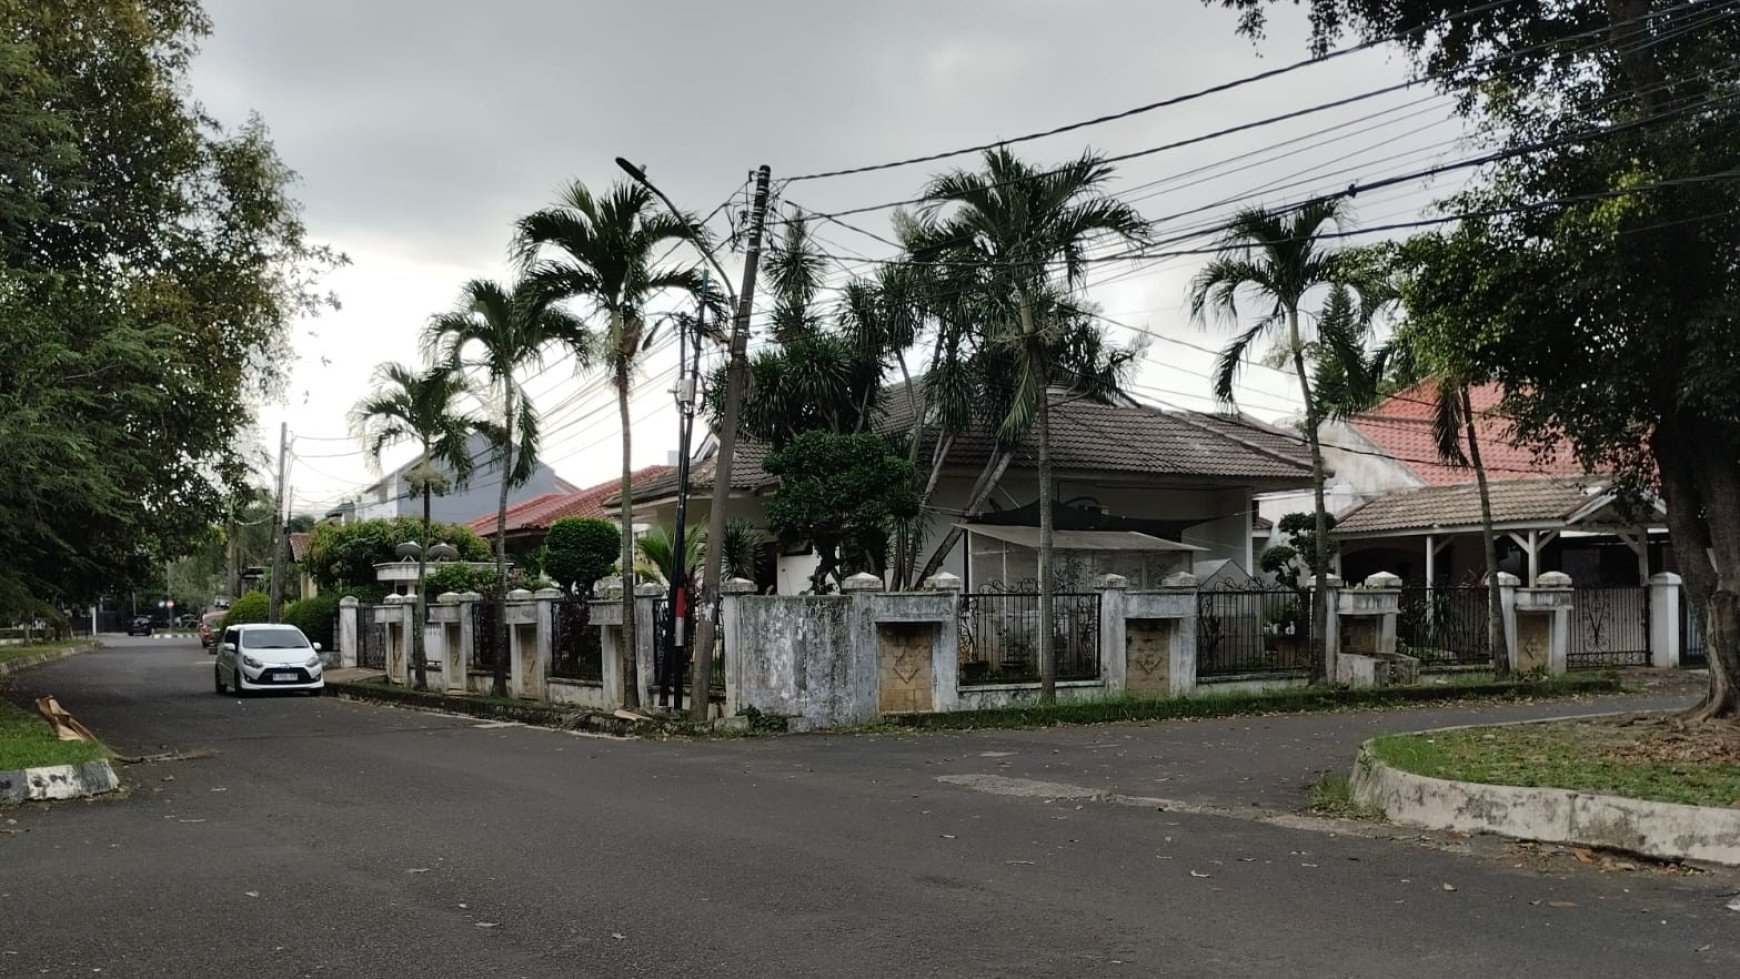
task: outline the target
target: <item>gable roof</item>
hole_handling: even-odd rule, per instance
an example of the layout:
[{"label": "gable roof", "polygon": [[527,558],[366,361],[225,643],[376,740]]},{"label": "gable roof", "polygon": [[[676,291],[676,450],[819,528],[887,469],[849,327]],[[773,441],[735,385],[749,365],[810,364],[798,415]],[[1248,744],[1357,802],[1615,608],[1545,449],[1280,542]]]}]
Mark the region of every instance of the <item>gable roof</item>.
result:
[{"label": "gable roof", "polygon": [[[1051,415],[1051,461],[1059,471],[1280,481],[1288,485],[1301,484],[1310,474],[1309,455],[1302,438],[1243,416],[1168,411],[1132,402],[1112,406],[1078,399],[1054,406]],[[764,469],[770,445],[739,438],[732,474],[732,490],[755,493],[775,486],[779,479]],[[950,450],[950,463],[978,467],[988,461],[996,443],[994,430],[979,423],[957,437]],[[878,428],[896,432],[911,426],[912,411],[903,385],[883,397],[888,410]],[[690,472],[690,493],[712,489],[717,453],[695,463]],[[676,493],[675,472],[636,487],[637,501],[658,499]],[[1031,468],[1037,465],[1036,439],[1031,433],[1018,448],[1012,466]],[[604,502],[615,507],[614,495]]]},{"label": "gable roof", "polygon": [[[578,491],[545,493],[510,507],[506,516],[506,531],[510,533],[547,529],[553,521],[566,517],[577,517],[614,520],[616,514],[606,510],[604,504],[607,499],[613,500],[620,489],[620,479],[615,479]],[[631,473],[631,481],[639,493],[643,483],[661,479],[675,470],[668,466],[649,466]],[[496,527],[497,513],[491,512],[468,522],[467,527],[484,537],[493,537]]]},{"label": "gable roof", "polygon": [[[1339,521],[1333,532],[1336,537],[1349,538],[1432,532],[1478,532],[1482,524],[1478,486],[1469,484],[1435,485],[1386,495],[1361,506]],[[1489,492],[1494,526],[1503,529],[1533,528],[1554,529],[1582,522],[1603,512],[1614,500],[1600,485],[1572,479],[1545,477],[1491,482]]]},{"label": "gable roof", "polygon": [[[1370,411],[1350,418],[1349,423],[1364,437],[1430,485],[1449,485],[1473,482],[1473,471],[1440,463],[1433,431],[1435,381],[1428,379],[1395,394]],[[1536,476],[1583,476],[1583,467],[1569,452],[1561,451],[1538,459],[1534,448],[1517,444],[1513,425],[1497,413],[1505,391],[1495,383],[1469,388],[1470,401],[1476,415],[1476,432],[1483,464],[1493,479],[1512,479]]]}]

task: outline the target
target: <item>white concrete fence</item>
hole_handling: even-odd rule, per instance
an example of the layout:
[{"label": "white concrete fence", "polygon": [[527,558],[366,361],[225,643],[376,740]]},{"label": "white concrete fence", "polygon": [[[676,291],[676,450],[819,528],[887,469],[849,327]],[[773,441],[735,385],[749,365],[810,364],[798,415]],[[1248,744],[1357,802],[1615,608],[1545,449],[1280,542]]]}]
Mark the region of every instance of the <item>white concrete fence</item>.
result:
[{"label": "white concrete fence", "polygon": [[[970,644],[962,640],[960,579],[944,572],[929,579],[921,592],[887,593],[876,576],[854,575],[836,596],[757,596],[751,583],[734,579],[722,588],[724,717],[753,712],[787,717],[797,729],[859,724],[889,713],[968,710],[1037,700],[1038,682],[961,682]],[[1089,700],[1120,696],[1184,696],[1208,686],[1300,684],[1298,674],[1202,680],[1197,676],[1198,580],[1182,573],[1152,590],[1134,590],[1116,574],[1099,581],[1096,637],[1098,676],[1058,682],[1059,700]],[[624,704],[620,597],[591,600],[587,629],[596,629],[601,665],[591,680],[552,671],[563,593],[510,591],[503,606],[509,629],[508,692],[514,698],[599,710],[616,710]],[[1397,650],[1400,579],[1382,572],[1351,588],[1332,576],[1323,581],[1333,611],[1326,641],[1333,680],[1357,688],[1417,681],[1420,663]],[[1558,674],[1566,671],[1574,591],[1567,575],[1549,572],[1527,589],[1511,574],[1500,577],[1506,644],[1516,671]],[[431,604],[426,635],[430,687],[456,694],[488,694],[493,676],[475,660],[477,593],[446,594]],[[1651,586],[1651,657],[1657,667],[1679,666],[1681,640],[1680,586],[1675,575],[1657,575]],[[372,612],[385,647],[385,673],[395,683],[409,682],[412,603],[391,598]],[[655,703],[655,610],[665,593],[659,584],[642,584],[635,598],[640,703]],[[359,605],[348,597],[341,602],[339,654],[342,666],[357,665]]]}]

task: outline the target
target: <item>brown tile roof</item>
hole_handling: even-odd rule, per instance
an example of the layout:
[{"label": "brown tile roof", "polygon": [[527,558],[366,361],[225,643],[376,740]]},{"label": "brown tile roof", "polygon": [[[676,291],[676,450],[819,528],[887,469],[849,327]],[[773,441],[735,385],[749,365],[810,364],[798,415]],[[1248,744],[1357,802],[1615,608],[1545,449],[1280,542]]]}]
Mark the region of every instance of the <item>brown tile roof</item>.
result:
[{"label": "brown tile roof", "polygon": [[[1468,484],[1429,486],[1384,496],[1362,506],[1337,523],[1334,533],[1341,538],[1402,532],[1478,528],[1482,522],[1477,485]],[[1490,494],[1494,525],[1560,524],[1599,496],[1584,481],[1558,478],[1528,478],[1490,482]]]},{"label": "brown tile roof", "polygon": [[[1052,463],[1061,470],[1183,477],[1286,480],[1291,485],[1309,479],[1309,456],[1301,438],[1243,417],[1169,411],[1138,405],[1110,405],[1074,400],[1052,408]],[[757,493],[776,484],[778,478],[762,469],[768,445],[740,439],[732,475],[733,490]],[[989,426],[979,426],[957,437],[950,454],[951,462],[976,467],[987,462],[996,440]],[[901,386],[884,397],[888,410],[879,428],[897,431],[910,425],[910,404]],[[675,494],[675,473],[636,486],[636,499],[652,499]],[[711,490],[715,459],[711,457],[696,463],[690,474],[691,492]],[[1016,466],[1036,466],[1036,442],[1031,434],[1018,450]],[[614,496],[605,505],[615,506]]]},{"label": "brown tile roof", "polygon": [[291,550],[292,561],[299,562],[306,558],[314,534],[306,532],[298,532],[289,534],[289,542]]},{"label": "brown tile roof", "polygon": [[[1472,471],[1440,463],[1432,430],[1436,382],[1429,379],[1399,392],[1369,412],[1351,418],[1351,424],[1365,437],[1432,485],[1471,483],[1474,478]],[[1504,391],[1497,383],[1470,388],[1470,400],[1478,420],[1476,425],[1483,465],[1498,479],[1512,479],[1530,476],[1582,476],[1584,469],[1567,449],[1539,459],[1532,447],[1517,445],[1512,424],[1494,411],[1503,399]]]},{"label": "brown tile roof", "polygon": [[[509,534],[522,531],[547,529],[553,521],[566,517],[587,517],[601,519],[614,519],[614,513],[605,510],[605,500],[614,500],[620,488],[620,479],[613,480],[571,493],[545,493],[510,507],[506,516],[506,529]],[[637,493],[642,491],[642,485],[663,479],[675,470],[668,466],[651,466],[638,470],[631,475]],[[491,512],[468,522],[466,526],[484,537],[494,536],[498,514]]]}]

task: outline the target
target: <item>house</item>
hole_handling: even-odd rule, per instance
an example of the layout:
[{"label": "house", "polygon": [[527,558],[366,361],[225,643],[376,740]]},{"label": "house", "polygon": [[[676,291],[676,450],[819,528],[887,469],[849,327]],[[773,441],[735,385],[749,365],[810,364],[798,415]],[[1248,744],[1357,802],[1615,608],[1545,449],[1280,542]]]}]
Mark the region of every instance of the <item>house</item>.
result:
[{"label": "house", "polygon": [[[475,435],[467,442],[467,451],[476,464],[470,479],[464,486],[448,485],[446,492],[434,495],[431,501],[431,517],[435,522],[458,523],[469,521],[484,511],[494,512],[499,500],[500,479],[492,448],[485,436]],[[399,467],[362,492],[357,502],[354,518],[358,520],[422,517],[422,498],[408,477],[422,462],[421,457]],[[523,503],[533,498],[550,494],[574,494],[579,489],[562,479],[547,465],[539,463],[525,484],[509,488],[509,505]]]},{"label": "house", "polygon": [[[1244,569],[1253,568],[1253,498],[1260,493],[1307,485],[1310,459],[1299,438],[1245,417],[1165,410],[1129,401],[1111,405],[1057,396],[1050,417],[1059,572],[1068,588],[1090,587],[1092,576],[1111,569],[1149,586],[1173,570],[1189,570],[1199,562],[1229,561]],[[1014,588],[1036,575],[1038,488],[1035,439],[1031,434],[1021,443],[982,514],[964,514],[972,486],[997,447],[994,431],[983,424],[956,436],[934,493],[921,563],[959,522],[965,531],[943,560],[941,568],[962,578],[969,589]],[[763,507],[779,481],[763,467],[769,446],[739,440],[726,519],[745,519],[765,528]],[[758,584],[783,594],[804,590],[817,558],[801,546],[782,549],[769,559]],[[636,520],[668,526],[674,522],[676,478],[651,479],[635,495]],[[711,439],[691,469],[687,519],[695,526],[707,521],[716,460]],[[879,426],[892,431],[911,429],[915,398],[899,387],[886,395],[887,414]],[[928,458],[928,436],[921,444],[920,458]]]},{"label": "house", "polygon": [[[1473,471],[1440,461],[1433,432],[1433,382],[1427,381],[1396,393],[1368,412],[1320,428],[1326,468],[1332,473],[1325,500],[1339,521],[1333,535],[1341,543],[1340,574],[1350,581],[1384,570],[1415,584],[1470,583],[1484,576],[1485,562],[1479,495]],[[1672,558],[1660,507],[1634,514],[1601,474],[1586,474],[1568,450],[1543,454],[1517,441],[1510,423],[1496,412],[1504,393],[1496,383],[1469,389],[1481,459],[1487,471],[1501,569],[1531,583],[1544,571],[1560,569],[1584,584],[1641,585],[1653,571],[1672,570]],[[1270,519],[1313,508],[1309,492],[1267,496],[1258,507]]]},{"label": "house", "polygon": [[[606,500],[614,501],[621,486],[619,477],[578,491],[544,493],[510,506],[506,515],[507,546],[510,553],[523,555],[537,552],[552,522],[565,517],[593,518],[616,522],[617,514],[605,507]],[[675,471],[672,466],[647,466],[630,474],[638,495],[642,485],[655,485]],[[468,521],[465,525],[484,539],[493,540],[496,532],[498,513],[492,506],[489,512]],[[637,522],[636,533],[644,532],[646,526]]]}]

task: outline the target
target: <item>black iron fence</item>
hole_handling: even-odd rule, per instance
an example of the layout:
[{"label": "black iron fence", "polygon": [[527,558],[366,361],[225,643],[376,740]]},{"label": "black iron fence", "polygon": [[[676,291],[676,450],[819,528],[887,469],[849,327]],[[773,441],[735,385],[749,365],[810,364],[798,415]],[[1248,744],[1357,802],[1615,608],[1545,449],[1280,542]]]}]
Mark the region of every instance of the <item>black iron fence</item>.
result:
[{"label": "black iron fence", "polygon": [[1401,590],[1397,632],[1397,651],[1418,658],[1423,666],[1483,665],[1491,663],[1491,649],[1489,641],[1489,592],[1484,586],[1435,586],[1431,587],[1406,587]]},{"label": "black iron fence", "polygon": [[1704,668],[1709,665],[1702,622],[1688,595],[1682,591],[1681,666],[1688,668]]},{"label": "black iron fence", "polygon": [[1575,588],[1567,648],[1567,668],[1573,670],[1649,665],[1651,661],[1649,646],[1648,588],[1638,586],[1613,587],[1586,586]]},{"label": "black iron fence", "polygon": [[384,670],[386,666],[386,647],[385,624],[377,620],[375,606],[361,605],[357,609],[356,637],[357,641],[357,666],[361,668]]},{"label": "black iron fence", "polygon": [[[958,609],[960,654],[959,683],[963,686],[999,683],[1033,682],[1039,679],[1038,638],[1041,627],[1038,593],[979,592],[962,595]],[[1096,593],[1063,593],[1053,596],[1051,629],[1056,679],[1061,680],[1094,680],[1100,678],[1100,595]]]},{"label": "black iron fence", "polygon": [[547,677],[598,683],[603,681],[602,629],[591,624],[589,601],[569,599],[553,603],[551,611],[553,636],[553,647]]},{"label": "black iron fence", "polygon": [[1311,659],[1310,594],[1284,588],[1226,589],[1203,590],[1198,596],[1197,645],[1197,672],[1199,677],[1220,677],[1244,674],[1287,674],[1308,671]]},{"label": "black iron fence", "polygon": [[[654,642],[653,647],[654,671],[648,686],[656,692],[659,687],[659,680],[664,676],[665,662],[671,648],[671,631],[674,621],[670,613],[669,598],[659,598],[654,604]],[[683,626],[684,645],[681,649],[681,681],[686,692],[685,699],[693,696],[693,680],[694,644],[697,638],[697,625],[703,615],[709,614],[711,605],[701,604],[690,607],[690,614]],[[722,622],[715,627],[713,655],[709,679],[709,698],[723,702],[725,686],[724,659],[724,631]]]},{"label": "black iron fence", "polygon": [[498,662],[506,667],[508,650],[504,644],[500,629],[502,610],[501,603],[493,601],[478,601],[472,606],[473,626],[473,641],[471,661],[468,665],[470,669],[482,671],[494,671]]}]

